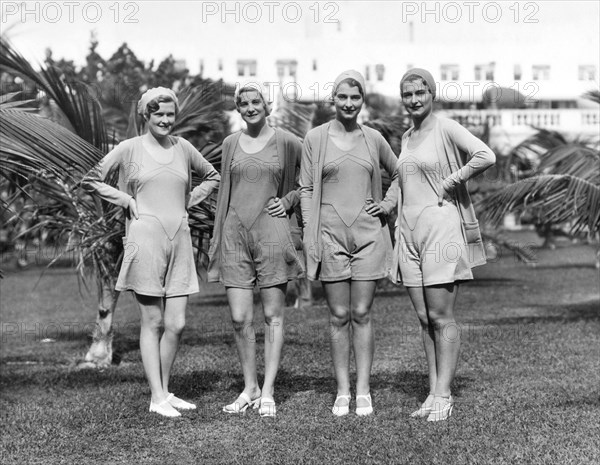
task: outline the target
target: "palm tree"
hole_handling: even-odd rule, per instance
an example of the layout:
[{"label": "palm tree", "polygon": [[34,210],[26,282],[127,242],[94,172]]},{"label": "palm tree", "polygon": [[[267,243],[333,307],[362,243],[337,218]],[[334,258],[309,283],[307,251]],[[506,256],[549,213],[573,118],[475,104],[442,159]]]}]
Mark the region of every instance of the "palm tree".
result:
[{"label": "palm tree", "polygon": [[509,184],[487,195],[476,205],[481,219],[497,226],[508,212],[531,214],[534,222],[546,232],[558,226],[569,225],[569,234],[585,234],[593,238],[600,232],[600,153],[596,140],[576,140],[570,143],[559,133],[541,130],[536,135],[517,146],[509,156],[515,159],[529,160],[539,157],[539,164],[528,164],[524,172],[525,178]]},{"label": "palm tree", "polygon": [[[35,221],[28,232],[39,230],[54,231],[58,240],[68,245],[54,260],[51,265],[65,255],[76,257],[77,269],[84,285],[92,274],[97,285],[99,304],[92,344],[85,357],[85,365],[102,367],[112,363],[112,319],[119,295],[115,288],[116,278],[123,255],[122,237],[124,230],[123,212],[120,208],[88,195],[80,187],[81,179],[102,157],[116,141],[110,140],[101,106],[97,100],[90,99],[85,84],[78,82],[66,82],[62,79],[60,71],[50,66],[42,66],[38,72],[17,52],[5,38],[0,37],[0,69],[30,81],[44,94],[52,106],[52,114],[61,124],[39,115],[31,104],[23,111],[22,103],[14,103],[15,95],[7,96],[0,101],[0,129],[3,135],[0,145],[0,164],[3,184],[13,186],[15,195],[23,195],[35,200],[30,207]],[[200,128],[206,131],[223,118],[216,87],[209,87],[200,92],[195,89],[185,88],[180,93],[181,109],[173,134],[189,135]],[[212,229],[214,200],[212,205],[195,207],[190,213],[191,227],[194,232],[200,262],[206,249],[206,238]],[[210,144],[201,149],[207,160],[218,166],[221,154],[220,145]],[[134,134],[139,130],[132,117],[129,134]],[[1,203],[4,209],[11,203],[9,199]]]}]

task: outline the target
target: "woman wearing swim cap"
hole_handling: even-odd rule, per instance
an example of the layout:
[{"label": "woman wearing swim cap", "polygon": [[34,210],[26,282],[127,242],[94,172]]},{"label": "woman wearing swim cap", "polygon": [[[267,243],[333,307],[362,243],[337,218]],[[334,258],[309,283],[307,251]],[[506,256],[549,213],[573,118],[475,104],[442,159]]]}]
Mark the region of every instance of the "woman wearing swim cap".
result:
[{"label": "woman wearing swim cap", "polygon": [[[140,349],[144,368],[151,390],[150,411],[169,417],[180,417],[178,410],[196,409],[195,405],[179,398],[169,392],[169,381],[181,334],[185,325],[185,313],[189,295],[199,290],[188,220],[187,209],[203,201],[219,185],[220,175],[186,139],[169,136],[179,109],[177,97],[171,89],[156,87],[144,93],[138,103],[138,113],[146,122],[147,130],[145,134],[122,142],[107,154],[84,178],[83,185],[89,191],[110,202],[127,209],[126,232],[124,239],[124,256],[116,285],[116,291],[133,291],[141,314]],[[114,170],[118,170],[118,189],[104,183],[105,179]],[[202,183],[191,191],[192,169],[202,178]],[[165,329],[161,336],[161,325]]]},{"label": "woman wearing swim cap", "polygon": [[[336,78],[332,95],[336,113],[335,119],[309,131],[304,141],[300,181],[302,215],[305,227],[304,242],[307,259],[307,272],[309,279],[321,281],[330,310],[330,333],[332,357],[337,384],[337,395],[331,412],[338,416],[348,415],[351,398],[349,368],[351,339],[356,363],[356,415],[370,415],[373,411],[370,389],[370,374],[374,351],[374,339],[371,318],[371,311],[377,280],[387,276],[391,266],[392,254],[391,237],[384,217],[395,208],[397,202],[396,157],[382,135],[374,129],[358,124],[357,119],[365,99],[365,84],[363,76],[354,69],[342,73]],[[392,178],[392,183],[383,200],[380,165],[384,166]]]},{"label": "woman wearing swim cap", "polygon": [[450,392],[458,360],[460,343],[460,330],[454,318],[454,308],[460,282],[473,278],[471,268],[485,263],[485,254],[477,221],[465,182],[494,165],[495,155],[486,145],[455,121],[434,115],[432,111],[436,92],[436,84],[431,74],[424,69],[414,68],[405,73],[400,83],[401,99],[414,125],[403,135],[401,152],[398,163],[398,180],[400,189],[392,279],[405,285],[420,322],[423,342],[429,371],[429,394],[420,408],[410,415],[414,418],[425,418],[429,421],[444,421],[451,415],[454,401]]},{"label": "woman wearing swim cap", "polygon": [[[209,281],[221,281],[225,286],[230,308],[236,344],[244,379],[244,389],[234,402],[223,407],[223,412],[235,414],[242,413],[250,406],[258,408],[261,417],[275,417],[276,405],[274,398],[274,385],[282,351],[285,295],[287,282],[305,274],[303,264],[293,244],[289,222],[295,223],[294,207],[299,203],[296,183],[301,154],[301,144],[294,135],[267,125],[267,117],[270,112],[268,93],[255,82],[239,87],[235,94],[235,105],[246,125],[245,129],[229,136],[223,141],[223,178],[218,197],[214,232],[209,254]],[[253,291],[255,285],[259,289],[265,320],[265,369],[262,389],[258,383],[256,367],[256,344],[253,323],[254,314]]]}]

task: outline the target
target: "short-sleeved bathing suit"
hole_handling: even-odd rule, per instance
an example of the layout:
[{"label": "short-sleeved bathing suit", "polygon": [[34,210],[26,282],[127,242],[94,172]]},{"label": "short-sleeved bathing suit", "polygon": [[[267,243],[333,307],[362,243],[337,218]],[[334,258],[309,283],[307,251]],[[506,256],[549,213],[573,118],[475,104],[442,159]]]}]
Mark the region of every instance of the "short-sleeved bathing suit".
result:
[{"label": "short-sleeved bathing suit", "polygon": [[448,283],[473,278],[461,226],[460,214],[454,200],[444,199],[440,207],[438,203],[438,193],[442,187],[442,181],[449,168],[440,166],[433,137],[424,139],[417,147],[408,149],[408,140],[404,141],[398,164],[399,181],[402,189],[402,217],[398,219],[400,227],[400,248],[399,265],[403,284],[408,287],[417,287]]},{"label": "short-sleeved bathing suit", "polygon": [[188,187],[188,168],[178,143],[170,149],[172,153],[163,160],[158,160],[144,148],[141,137],[136,148],[145,151],[141,164],[137,169],[131,171],[132,181],[138,183],[136,197],[139,219],[132,219],[124,243],[124,256],[116,287],[119,291],[132,290],[141,295],[168,297],[186,295],[199,291],[185,201]]},{"label": "short-sleeved bathing suit", "polygon": [[322,177],[321,224],[322,255],[320,272],[318,278],[322,281],[338,281],[347,279],[360,280],[376,280],[386,276],[386,245],[383,234],[388,230],[381,227],[381,218],[370,216],[365,210],[365,206],[372,202],[371,193],[371,178],[373,171],[372,161],[363,136],[357,146],[349,151],[340,150],[330,139],[326,151]]},{"label": "short-sleeved bathing suit", "polygon": [[231,192],[228,212],[223,226],[221,250],[221,269],[222,281],[224,286],[251,289],[256,285],[261,288],[283,284],[302,275],[303,267],[292,240],[288,219],[269,216],[267,208],[276,196],[282,175],[277,149],[276,138],[272,137],[261,151],[251,154],[244,152],[240,145],[236,146],[230,168],[231,172]]}]

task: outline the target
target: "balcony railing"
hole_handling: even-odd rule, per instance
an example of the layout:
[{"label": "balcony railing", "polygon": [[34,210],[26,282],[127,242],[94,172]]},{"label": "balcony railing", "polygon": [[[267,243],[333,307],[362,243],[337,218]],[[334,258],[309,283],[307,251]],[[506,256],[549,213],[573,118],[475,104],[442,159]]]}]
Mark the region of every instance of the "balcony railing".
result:
[{"label": "balcony railing", "polygon": [[443,113],[456,120],[463,125],[468,127],[488,125],[490,127],[499,126],[508,130],[512,129],[517,130],[527,127],[534,127],[560,131],[588,133],[592,132],[597,133],[600,129],[600,110],[587,109],[503,109],[501,110],[448,110]]}]

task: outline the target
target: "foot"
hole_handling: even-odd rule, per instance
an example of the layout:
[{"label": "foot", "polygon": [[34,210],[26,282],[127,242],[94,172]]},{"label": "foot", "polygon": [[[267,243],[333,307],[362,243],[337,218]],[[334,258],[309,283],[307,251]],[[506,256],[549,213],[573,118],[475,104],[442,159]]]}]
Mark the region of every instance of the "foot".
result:
[{"label": "foot", "polygon": [[423,418],[427,417],[432,409],[434,399],[434,395],[430,393],[424,402],[418,410],[413,411],[410,415],[411,418]]},{"label": "foot", "polygon": [[452,396],[441,396],[435,395],[433,401],[432,408],[427,418],[427,421],[430,422],[442,421],[446,420],[451,416],[453,408],[454,401]]},{"label": "foot", "polygon": [[361,416],[365,416],[373,414],[372,400],[369,392],[368,394],[364,395],[356,395],[356,415]]},{"label": "foot", "polygon": [[258,391],[258,395],[255,395],[252,399],[246,392],[242,392],[236,400],[231,404],[224,406],[222,410],[226,413],[230,413],[235,414],[240,413],[244,413],[250,405],[254,409],[258,408],[260,401],[262,392]]},{"label": "foot", "polygon": [[338,394],[335,400],[334,404],[332,408],[332,413],[337,416],[343,416],[349,414],[349,406],[351,397],[350,394],[344,395],[340,395]]},{"label": "foot", "polygon": [[170,393],[167,396],[166,400],[170,403],[170,405],[177,409],[182,410],[192,410],[196,409],[196,405],[183,400],[177,397],[174,394]]},{"label": "foot", "polygon": [[182,415],[171,405],[167,399],[166,399],[158,403],[151,401],[149,409],[150,412],[154,412],[166,417],[178,417]]},{"label": "foot", "polygon": [[259,415],[262,417],[276,417],[276,403],[272,397],[261,397],[260,400]]}]

